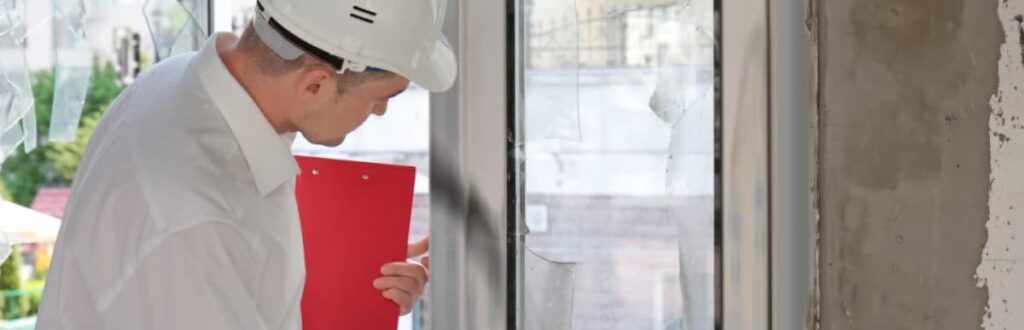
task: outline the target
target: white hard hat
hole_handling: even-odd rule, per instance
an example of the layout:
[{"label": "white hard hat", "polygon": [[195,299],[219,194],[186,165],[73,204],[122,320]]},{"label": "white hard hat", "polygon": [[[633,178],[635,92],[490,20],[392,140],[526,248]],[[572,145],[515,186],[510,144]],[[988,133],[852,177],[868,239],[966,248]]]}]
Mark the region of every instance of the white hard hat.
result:
[{"label": "white hard hat", "polygon": [[286,59],[295,59],[305,52],[332,64],[339,73],[346,71],[389,71],[400,75],[433,92],[441,92],[451,87],[456,78],[457,66],[453,51],[441,32],[447,0],[258,0],[254,27],[261,39],[279,55]]}]

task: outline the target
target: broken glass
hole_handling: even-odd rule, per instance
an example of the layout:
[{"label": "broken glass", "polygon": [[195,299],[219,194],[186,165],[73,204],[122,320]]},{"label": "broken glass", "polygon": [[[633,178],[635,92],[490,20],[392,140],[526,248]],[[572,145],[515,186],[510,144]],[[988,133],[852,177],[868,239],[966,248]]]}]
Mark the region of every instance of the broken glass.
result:
[{"label": "broken glass", "polygon": [[651,110],[671,129],[666,168],[666,194],[676,201],[668,206],[671,221],[677,224],[679,269],[679,287],[683,305],[681,324],[683,329],[714,329],[714,200],[714,132],[713,39],[711,35],[713,20],[712,0],[693,0],[669,10],[681,9],[681,19],[666,27],[691,44],[691,59],[684,61],[662,59],[658,68],[659,79],[650,100]]},{"label": "broken glass", "polygon": [[544,1],[527,1],[525,9],[526,21],[523,25],[524,33],[530,37],[525,40],[524,87],[525,107],[527,124],[525,128],[526,141],[549,140],[579,141],[581,137],[579,106],[580,64],[580,19],[575,0],[546,0]]},{"label": "broken glass", "polygon": [[84,0],[54,0],[54,15],[55,75],[54,96],[49,135],[49,141],[74,141],[81,116],[92,71],[92,53],[85,39],[85,29],[86,9]]},{"label": "broken glass", "polygon": [[[567,327],[578,329],[681,329],[712,330],[715,325],[714,138],[715,124],[713,0],[641,2],[522,0],[520,28],[523,105],[523,147],[516,154],[524,164],[526,226],[524,278],[524,316],[528,329],[548,329],[532,321],[545,318],[551,309],[572,314]],[[532,251],[557,261],[572,262],[576,270],[571,302],[535,298],[536,290],[555,290],[550,283],[559,276],[531,265]]]},{"label": "broken glass", "polygon": [[525,273],[527,277],[526,282],[534,284],[526,287],[525,298],[525,329],[536,330],[572,330],[573,303],[575,288],[576,266],[572,263],[555,262],[538,255],[532,250],[527,247],[525,255]]},{"label": "broken glass", "polygon": [[15,125],[15,126],[3,133],[0,137],[0,154],[7,155],[13,153],[17,146],[21,144],[24,137],[22,129],[19,125]]},{"label": "broken glass", "polygon": [[24,43],[25,26],[23,18],[24,4],[23,0],[0,0],[0,134],[3,145],[0,151],[0,158],[9,154],[24,138],[23,129],[32,128],[33,132],[26,132],[34,136],[34,122],[30,125],[20,125],[24,117],[28,114],[32,115],[30,119],[34,119],[34,103],[25,52]]},{"label": "broken glass", "polygon": [[38,140],[37,133],[37,120],[34,106],[22,119],[22,126],[24,138],[24,152],[28,153],[34,150],[37,146]]},{"label": "broken glass", "polygon": [[147,0],[144,6],[144,13],[153,43],[156,49],[157,62],[174,55],[198,49],[207,37],[207,26],[208,19],[207,0]]}]

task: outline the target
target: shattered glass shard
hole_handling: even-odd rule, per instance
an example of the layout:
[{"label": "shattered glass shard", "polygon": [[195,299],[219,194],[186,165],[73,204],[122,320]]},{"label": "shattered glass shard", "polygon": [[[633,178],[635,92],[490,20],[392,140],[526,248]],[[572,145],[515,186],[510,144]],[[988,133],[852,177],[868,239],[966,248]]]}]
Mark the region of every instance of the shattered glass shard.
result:
[{"label": "shattered glass shard", "polygon": [[525,269],[526,283],[530,283],[525,289],[525,329],[564,330],[572,329],[576,272],[576,263],[554,262],[536,254],[532,249],[526,248],[525,259]]},{"label": "shattered glass shard", "polygon": [[157,62],[177,54],[198,49],[207,36],[207,0],[147,0],[144,6],[144,13],[157,54]]},{"label": "shattered glass shard", "polygon": [[86,14],[84,0],[55,0],[54,33],[55,55],[55,82],[51,124],[49,137],[50,141],[73,141],[80,120],[92,71],[92,53],[86,42],[84,32],[84,23]]},{"label": "shattered glass shard", "polygon": [[22,119],[22,126],[24,137],[24,152],[28,153],[34,150],[37,146],[38,139],[37,124],[37,120],[34,105]]},{"label": "shattered glass shard", "polygon": [[22,128],[16,125],[5,131],[0,135],[0,154],[9,155],[13,153],[17,146],[21,144],[23,140],[23,135]]},{"label": "shattered glass shard", "polygon": [[8,126],[7,121],[8,114],[11,113],[14,106],[14,102],[16,95],[15,93],[10,93],[12,87],[8,81],[4,81],[0,85],[6,89],[3,94],[0,94],[0,116],[0,132],[6,131]]},{"label": "shattered glass shard", "polygon": [[25,132],[34,135],[35,124],[23,128],[19,123],[27,114],[33,115],[34,102],[26,58],[24,44],[25,25],[23,20],[24,4],[23,0],[0,0],[0,135],[0,157],[9,155],[23,139],[23,129],[32,129],[32,132]]}]

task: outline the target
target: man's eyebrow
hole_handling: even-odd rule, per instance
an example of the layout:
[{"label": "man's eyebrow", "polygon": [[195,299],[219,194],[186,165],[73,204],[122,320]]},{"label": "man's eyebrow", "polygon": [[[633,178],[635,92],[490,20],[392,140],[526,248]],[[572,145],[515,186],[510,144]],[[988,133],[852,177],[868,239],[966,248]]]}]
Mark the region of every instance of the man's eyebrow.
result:
[{"label": "man's eyebrow", "polygon": [[406,87],[401,90],[396,92],[389,96],[388,95],[388,99],[393,98],[406,91],[408,87]]}]

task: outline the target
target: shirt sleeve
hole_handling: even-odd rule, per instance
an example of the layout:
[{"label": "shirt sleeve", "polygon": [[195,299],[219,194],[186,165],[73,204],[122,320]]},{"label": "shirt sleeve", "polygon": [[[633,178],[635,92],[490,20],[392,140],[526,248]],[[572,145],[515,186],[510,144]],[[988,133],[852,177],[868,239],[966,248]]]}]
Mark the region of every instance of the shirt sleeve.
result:
[{"label": "shirt sleeve", "polygon": [[124,280],[120,289],[107,306],[100,309],[100,317],[106,329],[190,329],[259,330],[268,328],[259,312],[256,294],[260,275],[256,252],[240,231],[224,223],[211,222],[193,226],[170,235],[158,243],[139,262],[134,274]]}]

